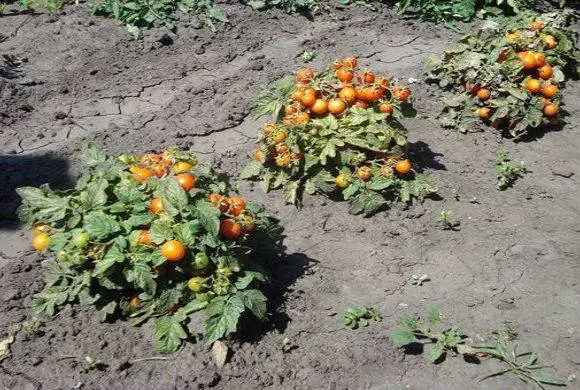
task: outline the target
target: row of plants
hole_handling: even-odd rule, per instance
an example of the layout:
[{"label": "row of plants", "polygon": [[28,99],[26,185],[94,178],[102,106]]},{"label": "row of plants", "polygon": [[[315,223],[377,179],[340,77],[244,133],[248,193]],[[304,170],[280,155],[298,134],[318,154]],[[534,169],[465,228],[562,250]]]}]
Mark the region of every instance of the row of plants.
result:
[{"label": "row of plants", "polygon": [[277,220],[265,214],[260,206],[234,195],[226,177],[207,166],[198,164],[195,156],[177,149],[168,149],[159,154],[149,153],[139,156],[111,156],[89,143],[84,148],[80,158],[89,168],[78,180],[74,188],[66,191],[53,191],[46,185],[39,188],[25,187],[17,190],[22,199],[19,215],[22,222],[33,231],[32,246],[50,257],[43,264],[46,285],[43,291],[32,296],[31,303],[32,312],[54,315],[57,310],[69,302],[94,307],[104,320],[118,317],[129,318],[137,325],[154,318],[154,335],[160,352],[176,351],[185,340],[197,337],[197,331],[187,327],[192,316],[205,311],[205,327],[200,333],[207,344],[238,330],[240,320],[252,315],[260,319],[265,319],[267,299],[260,290],[267,278],[264,268],[265,259],[253,255],[255,248],[273,245],[280,230]]},{"label": "row of plants", "polygon": [[407,153],[408,146],[405,128],[400,122],[403,118],[415,116],[410,89],[397,81],[374,73],[371,68],[359,69],[357,58],[347,57],[331,64],[319,73],[309,68],[300,69],[294,77],[285,77],[273,83],[260,94],[252,112],[255,118],[270,115],[273,121],[265,124],[257,140],[258,146],[253,155],[253,160],[242,171],[241,178],[259,180],[263,191],[281,188],[286,202],[299,205],[304,194],[323,193],[330,197],[350,201],[350,213],[370,215],[385,207],[389,200],[409,201],[413,198],[422,199],[436,190],[411,161]]},{"label": "row of plants", "polygon": [[[194,13],[202,23],[214,32],[220,24],[228,23],[228,16],[211,0],[98,0],[87,4],[93,13],[117,20],[126,26],[127,30],[137,38],[141,36],[144,28],[159,27],[175,28],[175,24],[182,14]],[[516,14],[531,7],[525,0],[455,0],[451,1],[437,0],[401,0],[395,4],[395,8],[404,16],[443,24],[448,27],[455,27],[455,21],[470,21],[476,16],[482,18]],[[240,2],[256,10],[265,10],[276,8],[288,13],[302,13],[310,16],[330,9],[329,3],[319,0],[241,0]],[[45,10],[51,12],[61,9],[65,2],[61,0],[18,0],[19,5],[27,9]],[[374,0],[336,0],[338,4],[345,6],[351,5],[362,6],[376,11],[382,2]],[[4,7],[4,2],[0,0],[0,16]]]},{"label": "row of plants", "polygon": [[463,37],[455,48],[445,51],[439,59],[429,59],[428,65],[430,69],[428,80],[451,92],[451,96],[444,98],[445,107],[440,118],[443,125],[464,132],[478,130],[479,124],[490,125],[513,137],[519,137],[547,125],[560,125],[564,123],[560,114],[562,103],[562,91],[567,77],[578,77],[577,70],[580,53],[575,46],[575,32],[567,26],[574,20],[576,14],[568,10],[539,15],[531,13],[522,18],[510,19],[499,22],[486,22],[475,34]]}]

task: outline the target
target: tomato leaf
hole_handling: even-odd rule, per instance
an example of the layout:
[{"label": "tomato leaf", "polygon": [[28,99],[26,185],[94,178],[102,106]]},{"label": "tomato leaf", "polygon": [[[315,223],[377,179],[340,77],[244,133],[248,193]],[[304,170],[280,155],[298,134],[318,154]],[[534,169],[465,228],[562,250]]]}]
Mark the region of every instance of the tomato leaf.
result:
[{"label": "tomato leaf", "polygon": [[111,267],[117,263],[123,262],[125,259],[125,255],[118,246],[114,245],[108,249],[103,258],[96,263],[94,273],[96,275],[102,275],[106,273]]},{"label": "tomato leaf", "polygon": [[172,216],[176,216],[177,215],[184,210],[188,203],[187,193],[175,179],[171,180],[172,179],[162,181],[160,187],[160,197],[161,197],[163,206],[165,211]]},{"label": "tomato leaf", "polygon": [[141,289],[151,296],[155,295],[157,284],[153,278],[153,274],[150,266],[143,262],[131,262],[130,268],[124,268],[124,274],[127,281],[134,284],[135,288]]},{"label": "tomato leaf", "polygon": [[79,195],[79,199],[82,207],[86,210],[90,210],[106,204],[108,198],[106,192],[109,185],[108,181],[100,176],[93,181],[92,181],[87,185],[86,190],[81,192]]},{"label": "tomato leaf", "polygon": [[215,207],[208,202],[204,200],[200,200],[196,202],[195,214],[201,224],[206,230],[209,233],[214,237],[217,237],[219,233],[219,228],[220,222],[219,218],[221,214],[218,208]]},{"label": "tomato leaf", "polygon": [[111,234],[119,232],[121,229],[120,225],[114,217],[106,214],[102,211],[90,211],[84,218],[83,225],[85,230],[89,233],[90,237],[99,240],[103,240],[109,237]]},{"label": "tomato leaf", "polygon": [[386,202],[383,196],[376,192],[372,191],[367,191],[360,194],[356,197],[351,199],[349,210],[351,214],[362,214],[368,215],[372,214],[376,212],[382,207],[386,205]]},{"label": "tomato leaf", "polygon": [[28,212],[35,214],[33,220],[35,221],[40,220],[46,222],[55,222],[64,219],[69,206],[69,197],[58,197],[47,187],[33,188],[35,187],[22,187],[15,190],[17,193],[23,200],[23,206],[29,209]]},{"label": "tomato leaf", "polygon": [[253,289],[249,290],[246,290],[241,293],[241,298],[246,308],[248,308],[257,318],[262,319],[266,318],[267,308],[266,303],[267,299],[261,291]]},{"label": "tomato leaf", "polygon": [[156,345],[158,352],[167,353],[175,352],[181,345],[183,341],[187,338],[187,334],[180,322],[174,319],[173,316],[166,316],[155,319],[154,336],[157,341]]},{"label": "tomato leaf", "polygon": [[228,334],[237,331],[237,324],[242,312],[245,310],[244,300],[238,295],[233,295],[229,297],[220,296],[212,299],[206,309],[206,312],[209,317],[206,322],[204,337],[205,344],[210,344]]},{"label": "tomato leaf", "polygon": [[241,290],[246,289],[252,282],[256,281],[261,282],[265,282],[266,279],[265,279],[264,275],[258,272],[252,271],[244,271],[240,277],[239,276],[235,283],[236,288],[240,289]]},{"label": "tomato leaf", "polygon": [[247,179],[259,176],[259,175],[262,171],[264,167],[260,161],[252,160],[254,161],[249,162],[243,169],[240,175],[241,180],[242,179]]},{"label": "tomato leaf", "polygon": [[36,314],[40,314],[45,313],[49,316],[53,316],[57,308],[65,303],[68,299],[68,286],[66,285],[59,285],[47,287],[40,293],[33,295],[30,304],[31,310]]},{"label": "tomato leaf", "polygon": [[78,156],[81,161],[89,167],[93,167],[103,163],[107,160],[107,155],[104,150],[103,150],[97,146],[92,142],[88,142],[83,144],[81,151]]},{"label": "tomato leaf", "polygon": [[172,224],[170,221],[156,220],[152,222],[149,232],[150,240],[159,245],[166,241],[174,239],[174,234]]}]

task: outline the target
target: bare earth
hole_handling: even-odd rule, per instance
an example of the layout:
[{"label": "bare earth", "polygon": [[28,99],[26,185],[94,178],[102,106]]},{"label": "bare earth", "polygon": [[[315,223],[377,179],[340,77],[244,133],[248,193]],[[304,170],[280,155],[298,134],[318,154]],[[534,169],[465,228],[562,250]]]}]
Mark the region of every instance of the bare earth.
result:
[{"label": "bare earth", "polygon": [[[580,87],[572,81],[564,93],[568,124],[561,130],[519,143],[501,138],[491,130],[468,135],[442,130],[433,118],[441,107],[438,89],[423,84],[422,60],[437,53],[459,35],[431,25],[400,20],[389,9],[374,13],[363,8],[335,11],[312,20],[275,11],[259,13],[237,4],[223,5],[233,24],[214,35],[200,26],[192,15],[180,22],[177,35],[154,29],[143,41],[134,41],[116,22],[90,16],[85,9],[68,6],[58,15],[9,14],[0,18],[0,32],[9,38],[0,44],[0,54],[28,58],[21,66],[0,65],[0,233],[0,341],[28,316],[26,298],[43,287],[40,258],[30,247],[30,235],[15,222],[16,187],[50,182],[56,189],[69,187],[80,169],[72,157],[84,140],[93,139],[113,152],[141,152],[176,145],[197,150],[203,160],[216,162],[235,177],[248,159],[259,126],[248,117],[250,105],[262,85],[301,66],[293,57],[305,49],[317,52],[312,66],[317,69],[339,56],[359,55],[361,64],[405,81],[412,77],[418,80],[412,87],[421,116],[407,121],[413,153],[438,187],[441,198],[410,206],[398,205],[369,219],[348,215],[346,203],[334,203],[320,196],[307,197],[301,210],[283,204],[280,193],[265,194],[247,182],[238,183],[245,196],[263,202],[285,224],[284,254],[273,260],[272,326],[257,327],[229,343],[233,350],[230,361],[221,371],[214,367],[207,349],[192,343],[166,360],[130,361],[156,355],[149,327],[135,328],[126,322],[102,323],[88,311],[69,306],[43,327],[44,335],[28,340],[19,331],[9,356],[0,363],[0,387],[7,389],[193,389],[197,388],[414,389],[520,389],[529,388],[514,377],[505,376],[477,382],[499,366],[485,359],[478,366],[449,355],[443,364],[433,365],[421,355],[407,355],[389,341],[396,315],[424,313],[431,304],[441,305],[445,321],[460,323],[472,337],[487,335],[508,321],[519,330],[519,346],[538,352],[548,374],[562,379],[578,377],[580,361],[580,290],[578,286],[580,245]],[[491,167],[497,150],[505,150],[532,170],[510,190],[497,192]],[[340,324],[337,312],[352,305],[374,307],[384,315],[383,321],[352,332]],[[459,231],[442,231],[436,223],[440,210],[451,210],[461,223]],[[107,370],[82,373],[78,362],[86,356],[96,357],[108,364]],[[418,287],[408,282],[412,274],[428,274],[432,281]],[[297,348],[285,354],[279,345],[286,336]]]}]

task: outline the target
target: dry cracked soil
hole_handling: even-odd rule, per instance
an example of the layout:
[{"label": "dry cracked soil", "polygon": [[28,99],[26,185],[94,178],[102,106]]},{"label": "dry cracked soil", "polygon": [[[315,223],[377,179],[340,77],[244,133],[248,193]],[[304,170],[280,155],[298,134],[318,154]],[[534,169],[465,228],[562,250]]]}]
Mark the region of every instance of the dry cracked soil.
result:
[{"label": "dry cracked soil", "polygon": [[[141,360],[156,355],[148,325],[138,329],[125,322],[100,323],[94,314],[70,305],[43,325],[41,335],[30,338],[17,331],[9,356],[0,362],[0,386],[4,389],[189,389],[201,388],[352,389],[523,389],[529,387],[511,375],[478,380],[500,366],[486,358],[476,365],[451,355],[441,364],[433,365],[415,351],[402,351],[389,340],[397,315],[423,313],[432,304],[441,306],[445,322],[460,323],[473,338],[510,324],[519,331],[518,346],[537,351],[548,375],[573,380],[578,374],[580,362],[579,276],[580,234],[580,130],[580,87],[570,81],[565,96],[567,126],[522,142],[503,139],[491,130],[465,135],[441,129],[434,118],[441,107],[438,89],[422,83],[424,58],[440,53],[459,34],[433,25],[400,19],[386,7],[377,13],[363,8],[334,9],[312,20],[275,11],[255,12],[234,2],[221,2],[232,23],[214,34],[201,27],[193,15],[182,18],[176,34],[154,29],[141,41],[134,41],[117,23],[90,15],[85,7],[66,6],[59,14],[8,13],[0,19],[0,32],[8,38],[0,44],[4,62],[0,68],[0,339],[4,339],[28,318],[27,297],[42,288],[41,257],[29,247],[29,233],[19,226],[13,214],[19,202],[13,190],[19,186],[49,183],[56,188],[70,187],[80,168],[72,157],[84,140],[93,140],[114,152],[143,152],[175,145],[197,151],[202,160],[214,162],[235,177],[249,157],[259,124],[249,118],[249,108],[262,85],[301,66],[294,57],[304,50],[315,50],[314,69],[348,53],[359,57],[362,64],[401,80],[416,79],[412,86],[420,116],[406,122],[415,159],[422,164],[439,190],[440,197],[410,206],[397,205],[368,219],[347,214],[347,205],[316,196],[306,198],[302,210],[284,204],[279,193],[264,194],[249,183],[238,183],[244,195],[265,204],[285,225],[284,251],[272,266],[274,309],[270,326],[259,326],[229,342],[232,352],[227,366],[217,370],[206,347],[193,343],[162,360]],[[506,191],[497,191],[491,166],[498,150],[508,151],[517,160],[524,160],[531,172]],[[342,308],[353,305],[374,307],[383,314],[383,321],[353,331],[342,326],[337,315]],[[458,231],[442,230],[436,223],[441,210],[451,210],[461,223]],[[106,370],[83,373],[79,362],[86,356],[95,356],[107,364]],[[411,274],[427,274],[431,280],[421,286],[410,284]],[[280,344],[287,337],[296,348],[284,353]]]}]

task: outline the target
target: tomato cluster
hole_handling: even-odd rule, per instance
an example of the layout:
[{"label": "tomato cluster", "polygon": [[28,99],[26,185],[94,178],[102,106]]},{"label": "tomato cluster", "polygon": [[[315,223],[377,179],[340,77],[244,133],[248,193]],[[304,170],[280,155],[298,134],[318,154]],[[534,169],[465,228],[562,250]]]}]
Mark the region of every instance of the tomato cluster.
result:
[{"label": "tomato cluster", "polygon": [[[521,68],[521,75],[525,77],[521,85],[522,89],[542,98],[544,117],[551,119],[558,115],[559,107],[553,100],[559,92],[558,83],[553,79],[554,73],[553,66],[546,62],[547,57],[543,50],[553,50],[558,46],[557,39],[552,35],[540,33],[544,27],[542,21],[536,20],[529,26],[533,34],[527,33],[523,35],[517,32],[510,32],[504,37],[510,46],[498,54],[497,62],[501,63],[508,60],[511,51],[520,62]],[[476,96],[482,105],[475,110],[476,115],[483,120],[488,120],[494,111],[486,103],[493,95],[493,91],[475,83],[466,82],[465,89]],[[542,41],[543,48],[536,50],[524,50],[533,40],[538,38]],[[512,118],[501,118],[509,122]]]},{"label": "tomato cluster", "polygon": [[348,111],[350,107],[356,107],[365,108],[371,106],[384,113],[392,113],[394,109],[392,100],[407,101],[410,97],[410,91],[406,88],[389,88],[390,82],[387,78],[375,75],[373,71],[369,69],[357,72],[358,60],[354,57],[347,57],[339,61],[334,62],[331,67],[334,73],[332,78],[325,77],[326,73],[318,74],[308,68],[299,70],[296,74],[296,86],[290,97],[290,101],[285,105],[283,124],[291,126],[308,122],[313,117],[319,117],[331,114],[335,116],[339,116]]}]

